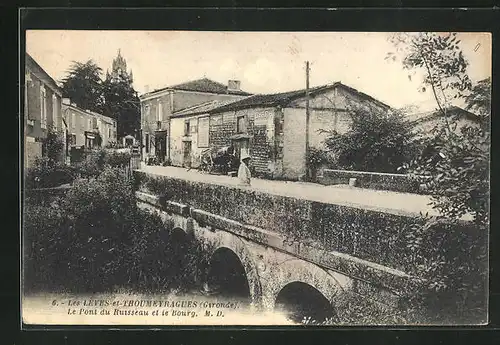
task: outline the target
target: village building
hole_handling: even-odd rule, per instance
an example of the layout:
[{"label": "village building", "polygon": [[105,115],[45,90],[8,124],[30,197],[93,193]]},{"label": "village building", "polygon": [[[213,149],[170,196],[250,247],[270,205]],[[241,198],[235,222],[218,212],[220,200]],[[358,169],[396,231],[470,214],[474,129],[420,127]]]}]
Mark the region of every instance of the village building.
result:
[{"label": "village building", "polygon": [[173,113],[170,120],[171,136],[171,162],[173,166],[191,167],[195,168],[199,167],[201,160],[201,155],[206,149],[210,148],[209,133],[210,112],[219,107],[234,102],[238,100],[230,100],[228,101],[211,101],[196,105]]},{"label": "village building", "polygon": [[[416,113],[409,116],[409,121],[412,123],[414,132],[418,137],[428,137],[436,134],[435,130],[444,130],[447,126],[447,122],[442,110],[437,109],[432,111]],[[461,129],[465,126],[479,128],[482,122],[481,117],[458,106],[451,106],[446,109],[447,118],[450,125],[450,129],[457,134],[461,134]]]},{"label": "village building", "polygon": [[68,99],[64,97],[62,107],[63,114],[68,130],[68,155],[70,152],[71,148],[80,148],[91,149],[97,147],[104,147],[117,143],[117,137],[116,128],[117,124],[116,120],[98,113],[82,109],[77,106]]},{"label": "village building", "polygon": [[[65,132],[61,112],[62,91],[55,81],[29,54],[25,54],[25,77],[24,100],[24,166],[28,168],[33,165],[35,159],[47,155],[46,149],[43,144],[49,130],[53,129],[62,139],[65,142],[64,136]],[[64,161],[64,154],[61,154],[61,161]]]},{"label": "village building", "polygon": [[205,78],[196,80],[148,92],[140,96],[141,110],[141,127],[142,157],[146,161],[154,157],[158,163],[171,162],[171,140],[174,134],[170,135],[170,117],[174,112],[194,106],[205,102],[217,100],[221,101],[238,100],[251,95],[241,90],[240,85],[240,81],[234,80],[230,80],[227,85]]},{"label": "village building", "polygon": [[[180,166],[198,166],[200,149],[207,147],[218,149],[227,146],[233,146],[238,159],[243,154],[250,154],[253,171],[258,176],[273,178],[298,179],[306,174],[306,89],[282,93],[250,96],[240,100],[219,104],[211,102],[176,112],[171,115],[172,137],[172,164]],[[309,88],[309,147],[322,148],[329,131],[334,130],[340,134],[349,130],[351,121],[349,109],[356,106],[367,107],[381,111],[390,111],[389,106],[340,82]]]}]

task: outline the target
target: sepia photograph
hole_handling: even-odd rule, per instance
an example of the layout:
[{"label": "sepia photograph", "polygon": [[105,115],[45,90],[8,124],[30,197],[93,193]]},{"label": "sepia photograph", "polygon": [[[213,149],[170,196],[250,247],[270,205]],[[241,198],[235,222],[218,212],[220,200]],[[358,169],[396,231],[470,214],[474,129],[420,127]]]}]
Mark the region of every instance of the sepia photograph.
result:
[{"label": "sepia photograph", "polygon": [[492,34],[485,32],[381,32],[109,30],[36,30],[25,30],[26,49],[20,53],[20,130],[22,175],[22,321],[24,325],[247,326],[296,326],[484,325],[488,323]]}]

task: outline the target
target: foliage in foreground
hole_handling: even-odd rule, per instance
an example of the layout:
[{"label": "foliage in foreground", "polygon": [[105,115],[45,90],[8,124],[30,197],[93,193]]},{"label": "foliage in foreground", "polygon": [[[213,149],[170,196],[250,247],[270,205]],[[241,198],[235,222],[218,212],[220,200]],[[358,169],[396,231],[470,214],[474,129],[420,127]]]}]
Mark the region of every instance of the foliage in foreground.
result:
[{"label": "foliage in foreground", "polygon": [[38,158],[34,162],[33,166],[26,170],[25,177],[25,186],[27,189],[56,187],[65,184],[71,183],[79,177],[84,178],[95,178],[100,175],[106,166],[123,169],[129,166],[131,155],[127,152],[119,152],[112,150],[97,149],[88,153],[82,161],[74,165],[69,166],[64,163],[49,156]]},{"label": "foliage in foreground", "polygon": [[86,181],[78,180],[64,198],[58,199],[49,206],[28,204],[25,206],[24,241],[24,279],[26,291],[62,291],[79,293],[92,292],[110,292],[123,287],[134,289],[139,292],[161,291],[194,284],[197,272],[193,263],[199,261],[199,244],[188,242],[184,248],[187,256],[179,255],[178,245],[171,238],[171,227],[163,222],[158,215],[137,208],[132,185],[124,178],[121,170],[107,167],[96,179]]},{"label": "foliage in foreground", "polygon": [[489,182],[490,176],[489,172],[490,160],[489,150],[490,140],[490,134],[482,129],[469,126],[463,126],[459,133],[449,132],[444,135],[437,135],[427,139],[423,152],[409,167],[412,174],[428,177],[425,187],[427,191],[433,198],[433,208],[437,209],[443,216],[452,219],[459,219],[464,216],[471,215],[481,231],[486,231],[489,223]]},{"label": "foliage in foreground", "polygon": [[402,115],[394,112],[385,112],[369,107],[351,107],[350,115],[352,120],[351,129],[345,133],[331,132],[325,142],[326,148],[334,155],[333,167],[339,169],[388,173],[399,173],[398,168],[412,159],[417,149],[417,145],[412,132],[412,126],[404,119]]},{"label": "foliage in foreground", "polygon": [[24,182],[25,189],[44,188],[48,188],[70,183],[75,179],[76,171],[73,166],[69,166],[61,162],[53,160],[47,157],[44,157],[36,159],[32,167],[26,170]]}]

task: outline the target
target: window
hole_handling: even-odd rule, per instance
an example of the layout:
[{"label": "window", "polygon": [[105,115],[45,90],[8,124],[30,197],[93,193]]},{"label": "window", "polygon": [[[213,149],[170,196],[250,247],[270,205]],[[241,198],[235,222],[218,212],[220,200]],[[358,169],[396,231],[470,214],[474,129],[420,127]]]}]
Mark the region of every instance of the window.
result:
[{"label": "window", "polygon": [[189,136],[190,134],[190,121],[188,120],[186,120],[184,124],[184,134],[185,136]]},{"label": "window", "polygon": [[112,134],[111,128],[108,128],[108,138],[111,138],[111,134]]},{"label": "window", "polygon": [[207,115],[207,117],[202,117],[198,119],[198,144],[197,142],[198,147],[209,147],[209,127],[210,119]]},{"label": "window", "polygon": [[54,125],[56,130],[59,130],[60,126],[59,120],[60,122],[60,120],[58,116],[57,102],[57,98],[55,94],[53,94],[52,97],[52,113],[53,125]]},{"label": "window", "polygon": [[150,144],[149,140],[150,142],[149,134],[146,134],[145,137],[145,147],[146,153],[149,153],[149,148]]},{"label": "window", "polygon": [[32,81],[31,77],[31,73],[28,71],[26,71],[25,76],[25,95],[24,93],[25,101],[25,110],[27,119],[31,120],[30,114],[29,111],[28,92],[28,88]]},{"label": "window", "polygon": [[238,116],[237,119],[237,133],[242,133],[246,132],[246,125],[245,116]]},{"label": "window", "polygon": [[76,126],[76,114],[74,112],[70,115],[72,115],[71,118],[72,128],[74,129]]},{"label": "window", "polygon": [[163,113],[162,104],[159,100],[158,102],[157,111],[157,121],[163,121]]},{"label": "window", "polygon": [[41,123],[41,128],[46,130],[47,126],[47,114],[46,109],[47,111],[46,96],[46,90],[44,85],[40,85],[40,97]]},{"label": "window", "polygon": [[76,136],[77,135],[73,134],[71,136],[71,145],[76,145]]}]

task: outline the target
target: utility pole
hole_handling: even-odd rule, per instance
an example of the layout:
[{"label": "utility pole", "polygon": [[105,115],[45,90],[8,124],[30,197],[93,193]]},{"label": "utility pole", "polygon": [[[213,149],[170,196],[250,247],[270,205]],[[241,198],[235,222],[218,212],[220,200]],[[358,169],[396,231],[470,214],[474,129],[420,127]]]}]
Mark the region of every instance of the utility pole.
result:
[{"label": "utility pole", "polygon": [[306,88],[305,92],[306,100],[306,117],[305,138],[306,142],[305,143],[305,157],[306,161],[305,165],[306,171],[306,179],[309,179],[309,120],[310,116],[309,101],[309,74],[310,70],[309,65],[309,61],[305,61],[306,67]]}]

